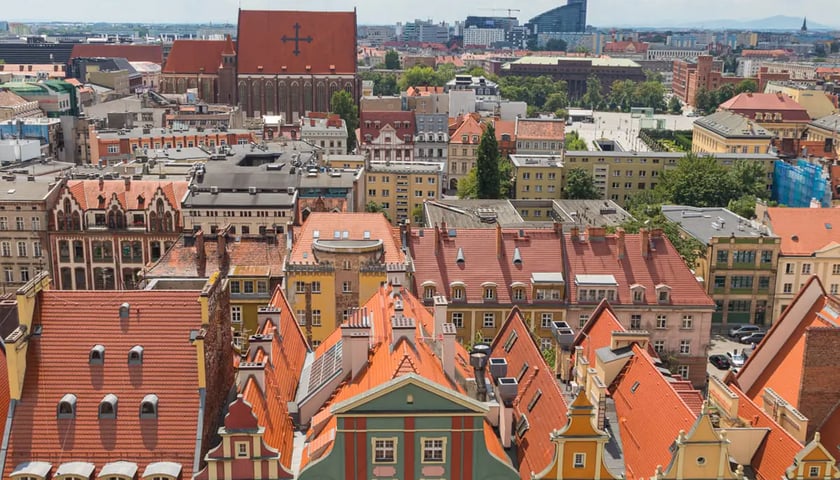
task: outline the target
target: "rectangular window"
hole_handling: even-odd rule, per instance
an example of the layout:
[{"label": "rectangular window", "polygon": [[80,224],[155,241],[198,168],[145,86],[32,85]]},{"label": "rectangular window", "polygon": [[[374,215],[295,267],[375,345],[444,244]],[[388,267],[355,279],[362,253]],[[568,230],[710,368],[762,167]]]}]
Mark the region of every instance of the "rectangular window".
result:
[{"label": "rectangular window", "polygon": [[295,284],[295,293],[300,294],[302,294],[306,292],[305,282],[300,281],[296,281]]},{"label": "rectangular window", "polygon": [[236,442],[236,458],[249,458],[249,442]]},{"label": "rectangular window", "polygon": [[733,263],[746,264],[755,264],[755,251],[751,250],[745,251],[737,250],[733,252]]},{"label": "rectangular window", "polygon": [[545,329],[547,329],[551,328],[553,320],[553,313],[542,313],[541,316],[541,327]]},{"label": "rectangular window", "polygon": [[761,276],[763,277],[759,277],[758,288],[761,289],[768,289],[770,284],[770,277],[766,276]]},{"label": "rectangular window", "polygon": [[312,312],[312,325],[315,326],[321,326],[321,310],[319,309],[313,309]]},{"label": "rectangular window", "polygon": [[8,230],[8,221],[7,217],[0,217],[0,230]]},{"label": "rectangular window", "polygon": [[453,299],[458,300],[462,300],[464,297],[464,289],[462,288],[453,288],[452,291],[452,295]]},{"label": "rectangular window", "polygon": [[514,300],[519,301],[520,301],[524,300],[525,296],[524,289],[520,288],[517,288],[513,290],[513,292]]},{"label": "rectangular window", "polygon": [[35,257],[42,257],[42,250],[40,241],[36,241],[34,242],[33,243],[33,253]]},{"label": "rectangular window", "polygon": [[691,315],[683,315],[681,328],[685,329],[689,329],[693,328],[693,316]]},{"label": "rectangular window", "polygon": [[245,294],[253,294],[254,292],[254,282],[249,280],[243,282],[243,290]]},{"label": "rectangular window", "polygon": [[587,314],[580,314],[579,317],[579,326],[580,328],[584,327],[589,317],[589,315]]},{"label": "rectangular window", "polygon": [[26,257],[27,255],[27,246],[26,242],[18,242],[18,256],[22,257]]},{"label": "rectangular window", "polygon": [[536,405],[537,403],[540,399],[542,395],[542,391],[538,389],[533,396],[530,402],[528,403],[527,408],[528,412],[531,412]]},{"label": "rectangular window", "polygon": [[802,274],[803,274],[807,275],[811,273],[811,264],[809,263],[806,263],[802,264]]},{"label": "rectangular window", "polygon": [[631,330],[637,330],[641,329],[641,315],[639,314],[633,314],[631,315],[630,326]]},{"label": "rectangular window", "polygon": [[0,250],[2,250],[2,256],[7,257],[11,257],[11,243],[6,241],[4,241],[0,246]]},{"label": "rectangular window", "polygon": [[13,283],[14,281],[14,273],[13,268],[9,266],[5,266],[4,269],[4,276],[5,282],[9,283]]},{"label": "rectangular window", "polygon": [[661,315],[657,315],[656,324],[656,328],[659,329],[666,329],[667,327],[667,315],[659,314]]},{"label": "rectangular window", "polygon": [[690,354],[690,341],[688,340],[681,340],[680,343],[679,353],[682,354],[686,354],[684,355]]},{"label": "rectangular window", "polygon": [[736,289],[751,289],[753,286],[753,276],[737,275],[730,277],[730,284],[731,288]]},{"label": "rectangular window", "polygon": [[33,231],[38,231],[41,229],[40,222],[40,218],[36,218],[38,217],[32,219],[32,227]]},{"label": "rectangular window", "polygon": [[653,343],[654,351],[658,353],[660,353],[664,352],[665,348],[665,344],[664,340],[655,340]]},{"label": "rectangular window", "polygon": [[268,290],[267,282],[265,281],[258,281],[257,284],[257,293],[262,294],[266,294]]},{"label": "rectangular window", "polygon": [[344,281],[342,284],[342,292],[345,293],[351,293],[352,291],[352,283],[349,281]]},{"label": "rectangular window", "polygon": [[483,327],[486,328],[495,328],[495,313],[490,312],[486,312],[485,314],[484,312],[483,323]]},{"label": "rectangular window", "polygon": [[321,293],[321,285],[320,281],[315,281],[311,283],[311,289],[312,293]]},{"label": "rectangular window", "polygon": [[840,275],[840,264],[833,264],[832,269],[832,275]]},{"label": "rectangular window", "polygon": [[820,468],[817,466],[813,466],[809,467],[809,476],[812,477],[819,477],[820,473]]},{"label": "rectangular window", "polygon": [[794,265],[791,263],[786,263],[785,266],[785,273],[788,274],[793,274],[794,272]]},{"label": "rectangular window", "polygon": [[373,463],[378,464],[389,464],[396,463],[396,438],[389,438],[385,439],[379,438],[373,438],[372,442],[373,444]]},{"label": "rectangular window", "polygon": [[230,292],[233,294],[237,294],[241,292],[241,282],[237,281],[231,281],[230,284]]},{"label": "rectangular window", "polygon": [[24,230],[25,227],[24,222],[24,218],[22,217],[16,217],[16,228],[19,232],[20,231]]},{"label": "rectangular window", "polygon": [[772,253],[774,253],[770,250],[762,250],[761,253],[761,260],[760,260],[762,264],[768,264],[772,263]]},{"label": "rectangular window", "polygon": [[453,312],[451,316],[451,321],[457,329],[458,328],[463,328],[463,320],[464,316],[463,312]]},{"label": "rectangular window", "polygon": [[724,276],[715,276],[714,279],[714,288],[719,289],[725,288],[726,281],[726,277]]},{"label": "rectangular window", "polygon": [[585,453],[575,453],[574,456],[574,460],[573,464],[574,468],[584,468],[585,466],[585,460],[586,456]]},{"label": "rectangular window", "polygon": [[495,288],[493,287],[485,287],[484,290],[484,299],[489,300],[491,300],[495,298]]},{"label": "rectangular window", "polygon": [[792,283],[784,283],[783,286],[783,293],[787,294],[792,293]]},{"label": "rectangular window", "polygon": [[231,322],[235,324],[238,324],[242,322],[242,307],[240,306],[231,306]]},{"label": "rectangular window", "polygon": [[296,314],[297,320],[299,325],[304,326],[305,326],[306,322],[306,311],[303,309],[298,309],[296,310]]},{"label": "rectangular window", "polygon": [[445,454],[444,454],[446,442],[446,438],[434,438],[430,439],[423,439],[423,452],[422,463],[444,463],[445,459]]},{"label": "rectangular window", "polygon": [[687,379],[689,375],[689,366],[685,365],[679,365],[677,368],[677,372],[682,378]]},{"label": "rectangular window", "polygon": [[26,266],[21,266],[20,269],[20,274],[21,282],[25,282],[24,283],[28,282],[30,278],[29,273],[29,268]]},{"label": "rectangular window", "polygon": [[726,250],[718,250],[717,255],[717,263],[728,263],[728,251]]},{"label": "rectangular window", "polygon": [[831,284],[830,287],[830,293],[833,295],[837,295],[838,293],[838,284]]}]

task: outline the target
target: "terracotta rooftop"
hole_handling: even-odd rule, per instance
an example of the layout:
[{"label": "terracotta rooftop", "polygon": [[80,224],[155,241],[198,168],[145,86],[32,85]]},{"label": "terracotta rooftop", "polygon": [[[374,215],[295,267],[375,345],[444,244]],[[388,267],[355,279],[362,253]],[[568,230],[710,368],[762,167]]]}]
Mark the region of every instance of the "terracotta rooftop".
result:
[{"label": "terracotta rooftop", "polygon": [[444,94],[444,87],[440,86],[409,86],[406,91],[406,96],[410,97],[425,96],[429,96],[433,94]]},{"label": "terracotta rooftop", "polygon": [[195,246],[186,246],[183,237],[166,251],[157,262],[152,263],[144,274],[144,278],[192,278],[205,277],[219,271],[218,245],[216,241],[204,241],[204,254],[205,261],[202,273],[201,269],[199,252]]},{"label": "terracotta rooftop", "polygon": [[268,275],[272,277],[281,277],[283,273],[283,263],[285,255],[285,238],[281,236],[273,238],[251,237],[243,237],[238,241],[228,242],[230,249],[230,264],[232,268],[245,267],[260,267]]},{"label": "terracotta rooftop", "polygon": [[[122,207],[127,210],[141,210],[149,208],[150,202],[159,188],[163,191],[165,197],[172,207],[179,210],[181,203],[188,189],[189,181],[171,181],[165,182],[145,180],[131,180],[128,189],[124,180],[105,180],[101,182],[97,180],[69,180],[66,186],[83,210],[105,208],[100,206],[99,197],[102,196],[105,200],[105,204],[109,205],[113,196],[116,195],[117,200]],[[142,196],[144,202],[141,207],[140,200]]]},{"label": "terracotta rooftop", "polygon": [[[521,436],[517,436],[517,453],[521,478],[530,478],[531,472],[542,472],[549,466],[555,454],[555,448],[551,440],[551,433],[566,426],[568,405],[558,385],[552,368],[548,366],[531,334],[530,328],[526,325],[518,308],[514,307],[502,326],[492,345],[491,357],[505,358],[508,363],[507,376],[518,377],[519,384],[516,398],[513,404],[515,426],[523,415],[528,419],[529,429]],[[541,395],[533,405],[538,391]]]},{"label": "terracotta rooftop", "polygon": [[[463,116],[456,120],[457,126],[452,134],[450,134],[450,144],[477,144],[480,140],[480,138],[484,131],[484,127],[474,115],[468,115]],[[474,141],[472,136],[478,136],[478,140]],[[465,135],[467,139],[463,139]]]},{"label": "terracotta rooftop", "polygon": [[517,139],[556,141],[565,141],[565,122],[561,120],[520,119],[516,119],[515,134]]},{"label": "terracotta rooftop", "polygon": [[657,466],[667,466],[671,462],[672,456],[670,448],[679,435],[680,431],[689,431],[696,420],[700,408],[693,410],[668,380],[657,368],[652,357],[635,343],[632,348],[633,355],[618,378],[617,383],[610,387],[611,395],[614,400],[624,455],[627,480],[646,479],[655,474]]},{"label": "terracotta rooftop", "polygon": [[[5,349],[10,347],[3,346],[0,350],[0,409],[4,409],[8,412],[10,401],[9,378]],[[4,433],[7,421],[7,415],[0,419],[0,428],[2,426]]]},{"label": "terracotta rooftop", "polygon": [[29,101],[11,91],[7,90],[0,89],[0,107],[13,107],[17,105],[22,105],[28,103]]},{"label": "terracotta rooftop", "polygon": [[574,346],[578,346],[583,347],[583,353],[592,368],[596,366],[597,350],[604,347],[609,347],[612,343],[612,336],[613,332],[624,332],[626,330],[618,320],[606,300],[602,300],[598,306],[588,319],[583,328],[577,331]]},{"label": "terracotta rooftop", "polygon": [[[469,303],[483,303],[483,285],[487,282],[495,283],[497,288],[495,302],[499,304],[512,304],[512,285],[517,282],[526,285],[532,285],[532,276],[536,273],[549,273],[558,274],[561,282],[564,274],[563,256],[560,237],[551,229],[529,229],[517,230],[495,229],[448,229],[444,226],[436,228],[417,228],[412,231],[409,242],[409,251],[414,263],[415,291],[422,292],[425,282],[432,282],[438,293],[452,299],[452,283],[465,287],[465,301]],[[526,288],[523,302],[528,303],[533,301],[531,288]],[[497,247],[500,239],[501,251]]]},{"label": "terracotta rooftop", "polygon": [[[83,459],[94,464],[97,471],[110,461],[125,460],[137,463],[141,473],[150,462],[169,461],[181,464],[181,478],[192,478],[196,444],[193,440],[198,432],[199,395],[197,353],[190,341],[190,332],[200,327],[202,319],[198,291],[44,291],[41,295],[39,317],[35,320],[42,328],[41,335],[32,337],[29,344],[22,397],[15,410],[4,474],[5,479],[19,463],[30,461],[49,461],[55,471],[63,462]],[[98,418],[98,405],[108,393],[119,398],[116,420]],[[139,419],[140,402],[149,394],[157,395],[160,405],[156,419]],[[55,419],[60,400],[67,394],[75,395],[76,410],[75,419]],[[104,365],[89,365],[89,354],[96,344],[105,347]],[[127,359],[131,348],[138,345],[143,346],[142,365],[129,365]],[[124,301],[130,304],[131,315],[127,321],[119,319],[119,307]]]},{"label": "terracotta rooftop", "polygon": [[204,73],[212,76],[218,72],[222,59],[221,55],[226,45],[226,40],[188,40],[180,39],[174,41],[162,73],[167,74],[184,74],[191,73],[195,74]]},{"label": "terracotta rooftop", "polygon": [[237,41],[238,45],[237,74],[290,74],[323,75],[356,74],[356,12],[322,12],[263,10],[239,10]]},{"label": "terracotta rooftop", "polygon": [[642,257],[642,247],[641,234],[625,234],[624,240],[626,252],[625,259],[619,259],[619,238],[617,234],[604,235],[595,240],[588,235],[586,241],[573,240],[571,235],[564,236],[568,268],[567,288],[572,302],[579,303],[576,275],[611,275],[617,284],[617,297],[611,304],[632,304],[633,300],[630,287],[636,283],[645,287],[644,303],[654,305],[658,304],[656,286],[662,284],[671,287],[670,304],[712,307],[714,303],[697,280],[668,239],[663,235],[658,235],[655,231],[650,234],[650,252],[648,258]]},{"label": "terracotta rooftop", "polygon": [[494,126],[497,142],[503,141],[502,136],[505,135],[510,135],[510,141],[516,141],[516,135],[515,131],[516,127],[516,121],[494,120]]},{"label": "terracotta rooftop", "polygon": [[[288,471],[292,470],[293,437],[295,428],[288,411],[287,403],[294,400],[305,358],[309,351],[308,344],[281,289],[277,287],[269,304],[280,309],[277,331],[271,322],[266,322],[258,333],[265,335],[273,334],[271,353],[271,360],[265,364],[265,392],[263,392],[253,378],[249,377],[245,384],[240,386],[240,392],[245,400],[250,404],[260,426],[265,428],[263,439],[267,445],[280,452],[280,461]],[[260,348],[247,360],[253,362],[257,354],[266,355]]]},{"label": "terracotta rooftop", "polygon": [[630,41],[618,41],[616,42],[608,42],[604,44],[604,53],[646,53],[648,49],[648,43],[644,42]]},{"label": "terracotta rooftop", "polygon": [[[810,117],[806,109],[790,97],[780,93],[741,93],[721,104],[718,109],[739,113],[750,119],[763,123],[778,121],[765,118],[766,114],[781,113],[781,120],[785,122],[800,122],[807,123],[811,121]],[[761,114],[761,118],[756,118],[756,113]]]},{"label": "terracotta rooftop", "polygon": [[378,138],[383,128],[389,126],[395,130],[395,136],[398,141],[403,141],[406,136],[410,136],[413,142],[415,131],[415,116],[413,111],[362,111],[359,123],[360,137],[363,141],[369,134],[374,141]]},{"label": "terracotta rooftop", "polygon": [[73,46],[70,57],[71,59],[79,57],[109,57],[124,58],[130,62],[149,62],[161,65],[164,57],[161,45],[134,45],[112,44],[78,44]]},{"label": "terracotta rooftop", "polygon": [[[367,231],[371,240],[383,240],[385,255],[384,263],[404,263],[405,257],[400,247],[399,233],[394,230],[386,218],[381,213],[332,213],[316,212],[310,214],[308,218],[295,234],[295,239],[289,261],[297,263],[318,263],[312,248],[315,239],[328,240],[334,239],[337,231],[342,240],[363,240]],[[346,238],[343,232],[347,232]]]},{"label": "terracotta rooftop", "polygon": [[765,219],[774,234],[778,235],[781,239],[781,254],[794,256],[799,255],[810,256],[817,252],[832,246],[840,246],[840,209],[832,208],[785,208],[776,207],[767,209]]},{"label": "terracotta rooftop", "polygon": [[325,212],[342,213],[347,212],[347,198],[327,198],[320,196],[316,198],[307,197],[305,198],[298,198],[297,207],[297,214],[294,218],[305,221],[312,212]]}]

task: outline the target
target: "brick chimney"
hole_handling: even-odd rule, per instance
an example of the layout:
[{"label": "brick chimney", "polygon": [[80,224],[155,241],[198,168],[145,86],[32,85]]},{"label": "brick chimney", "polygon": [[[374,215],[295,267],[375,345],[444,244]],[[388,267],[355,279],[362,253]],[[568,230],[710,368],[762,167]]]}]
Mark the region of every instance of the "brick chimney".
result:
[{"label": "brick chimney", "polygon": [[273,326],[273,328],[277,335],[281,335],[279,319],[280,313],[280,309],[273,306],[267,305],[258,308],[257,318],[258,322],[258,331],[263,331],[266,324],[270,322]]},{"label": "brick chimney", "polygon": [[617,251],[619,260],[623,260],[626,256],[625,230],[619,226],[616,231]]},{"label": "brick chimney", "polygon": [[576,225],[575,225],[570,228],[570,235],[571,241],[575,242],[579,240],[580,231],[578,226]]},{"label": "brick chimney", "polygon": [[342,347],[342,374],[351,374],[351,377],[355,377],[363,367],[367,364],[370,345],[371,327],[366,309],[359,309],[354,312],[352,317],[348,321],[341,325]]},{"label": "brick chimney", "polygon": [[261,362],[257,363],[251,362],[241,362],[239,368],[239,382],[242,387],[246,384],[249,377],[253,378],[259,387],[261,392],[265,394],[265,363]]},{"label": "brick chimney", "polygon": [[650,240],[649,231],[645,228],[641,228],[639,232],[640,238],[641,250],[641,254],[643,258],[647,259],[650,255]]},{"label": "brick chimney", "polygon": [[501,259],[503,255],[503,241],[502,230],[501,226],[498,222],[496,225],[496,250],[497,258]]},{"label": "brick chimney", "polygon": [[588,226],[586,230],[587,232],[587,236],[590,242],[595,241],[604,241],[606,234],[606,229],[603,227]]},{"label": "brick chimney", "polygon": [[558,236],[562,234],[563,230],[563,226],[562,223],[555,220],[553,223],[553,227],[554,231]]},{"label": "brick chimney", "polygon": [[131,178],[130,176],[126,176],[124,177],[125,187],[126,191],[129,191],[131,187]]},{"label": "brick chimney", "polygon": [[195,242],[194,246],[196,253],[196,268],[198,276],[202,277],[206,276],[206,255],[204,237],[203,231],[200,230],[194,234],[194,240]]},{"label": "brick chimney", "polygon": [[434,250],[435,256],[438,256],[440,252],[441,235],[440,228],[436,223],[434,226]]},{"label": "brick chimney", "polygon": [[514,432],[513,423],[513,411],[512,404],[518,393],[518,382],[516,377],[503,377],[497,379],[496,392],[496,398],[499,404],[499,435],[503,447],[507,449],[511,447],[513,432]]},{"label": "brick chimney", "polygon": [[456,358],[455,349],[457,330],[453,323],[444,323],[442,326],[442,333],[443,339],[441,353],[441,360],[444,372],[453,383],[456,381],[455,376],[455,366]]}]

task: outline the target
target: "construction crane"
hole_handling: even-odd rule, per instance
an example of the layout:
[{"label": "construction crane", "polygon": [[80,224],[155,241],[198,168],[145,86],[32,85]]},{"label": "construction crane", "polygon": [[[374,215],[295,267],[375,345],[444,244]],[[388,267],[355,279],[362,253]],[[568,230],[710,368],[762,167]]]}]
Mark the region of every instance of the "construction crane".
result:
[{"label": "construction crane", "polygon": [[508,16],[509,18],[513,18],[512,13],[515,12],[521,12],[521,10],[519,9],[513,9],[493,8],[481,8],[480,10],[500,11],[504,11],[508,12]]}]

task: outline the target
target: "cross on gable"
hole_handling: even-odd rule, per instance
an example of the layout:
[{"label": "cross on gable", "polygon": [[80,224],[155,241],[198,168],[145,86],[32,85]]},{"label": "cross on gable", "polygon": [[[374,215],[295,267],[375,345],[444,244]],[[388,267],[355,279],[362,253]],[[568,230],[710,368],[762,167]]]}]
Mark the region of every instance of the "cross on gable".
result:
[{"label": "cross on gable", "polygon": [[301,26],[299,23],[295,23],[293,27],[295,31],[295,37],[289,37],[285,35],[281,36],[281,41],[284,43],[293,41],[296,44],[292,53],[297,57],[300,53],[300,42],[305,42],[310,43],[314,40],[311,35],[306,37],[300,37],[300,32]]}]

